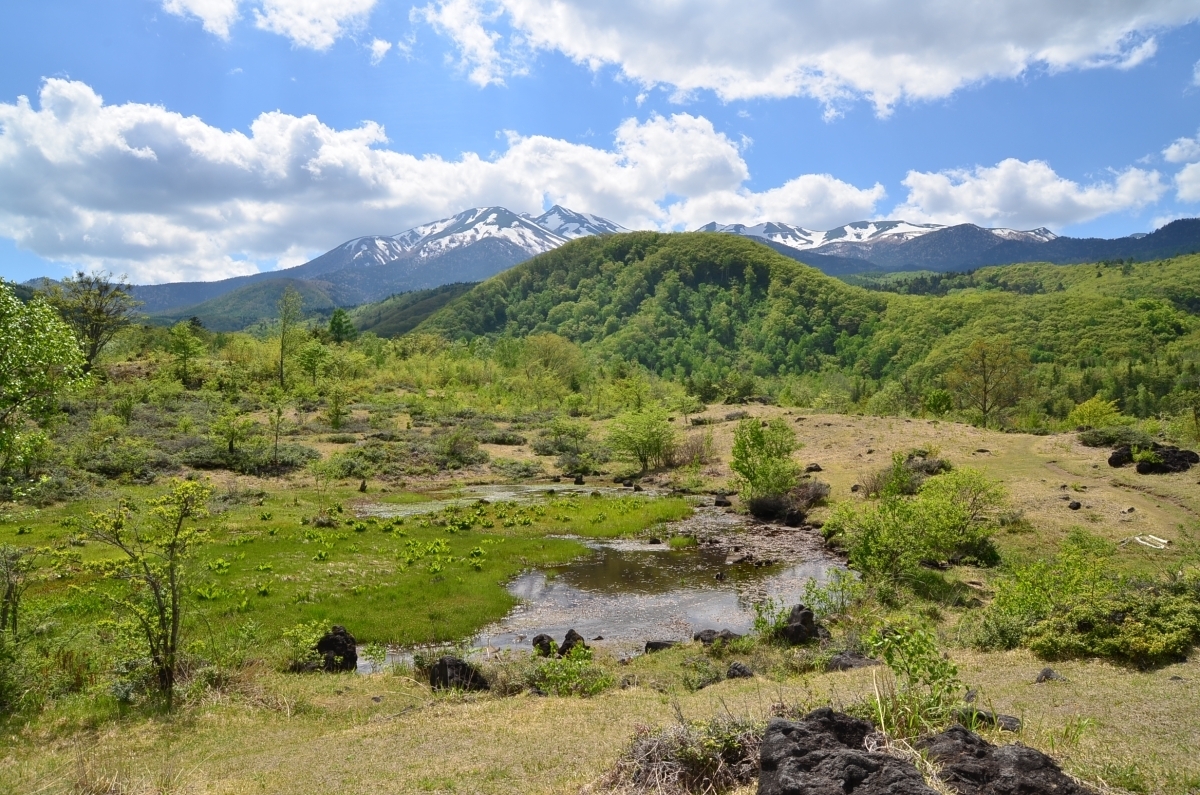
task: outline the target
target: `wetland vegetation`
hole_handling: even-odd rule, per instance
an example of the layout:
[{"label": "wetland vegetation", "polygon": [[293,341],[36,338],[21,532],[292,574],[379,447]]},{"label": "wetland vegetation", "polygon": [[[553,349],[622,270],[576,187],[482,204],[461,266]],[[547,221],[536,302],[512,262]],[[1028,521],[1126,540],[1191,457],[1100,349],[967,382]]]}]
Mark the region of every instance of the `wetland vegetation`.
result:
[{"label": "wetland vegetation", "polygon": [[[1200,442],[1200,258],[1071,266],[1019,265],[871,290],[840,282],[736,236],[632,234],[580,239],[480,284],[313,318],[298,294],[283,294],[276,323],[217,332],[185,319],[169,327],[143,324],[118,280],[82,275],[45,295],[0,286],[0,711],[0,792],[400,791],[557,792],[618,781],[624,752],[661,724],[691,726],[666,746],[704,748],[782,710],[836,703],[904,739],[948,723],[971,688],[981,705],[1022,718],[1020,740],[1055,755],[1075,776],[1137,792],[1197,792],[1200,665],[1200,469],[1150,470]],[[670,649],[643,655],[599,639],[563,658],[538,658],[525,638],[505,650],[465,648],[478,631],[507,617],[520,601],[507,586],[522,574],[561,572],[597,539],[661,544],[662,554],[727,561],[707,588],[741,587],[725,569],[800,563],[812,548],[845,561],[851,573],[808,585],[801,596],[824,633],[804,643],[787,643],[790,604],[737,590],[757,624],[745,637],[701,644],[681,617]],[[314,643],[334,624],[349,628],[378,674],[292,673],[315,661]],[[434,692],[425,684],[432,659],[450,651],[476,661],[492,687],[488,693]],[[879,658],[884,668],[829,671],[832,657],[848,653]],[[743,779],[698,777],[696,787],[745,788]],[[540,487],[493,498],[476,486]],[[1066,679],[1032,684],[1047,663]],[[1109,466],[1112,450],[1126,449],[1128,466]],[[726,678],[733,662],[756,676]],[[704,517],[729,518],[700,531]]]}]

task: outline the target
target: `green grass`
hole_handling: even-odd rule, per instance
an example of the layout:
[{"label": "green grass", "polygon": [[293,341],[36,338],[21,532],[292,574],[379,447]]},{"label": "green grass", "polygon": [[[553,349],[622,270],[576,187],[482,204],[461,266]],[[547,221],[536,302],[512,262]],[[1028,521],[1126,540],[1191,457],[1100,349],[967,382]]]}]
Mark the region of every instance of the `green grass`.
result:
[{"label": "green grass", "polygon": [[[311,621],[348,626],[359,641],[411,644],[458,640],[503,617],[516,602],[503,585],[522,570],[565,563],[587,551],[578,541],[556,536],[611,537],[629,535],[691,514],[687,503],[677,498],[551,496],[531,503],[479,504],[400,519],[355,518],[350,507],[334,513],[339,526],[323,529],[304,522],[318,511],[315,496],[309,491],[279,491],[232,502],[215,501],[221,512],[208,519],[209,539],[191,563],[187,591],[192,634],[204,635],[223,627],[255,623],[263,639],[275,639],[295,623]],[[81,625],[108,617],[105,601],[76,587],[92,584],[87,575],[78,572],[73,577],[48,582],[28,596],[31,610],[51,610],[57,605]],[[0,543],[47,545],[64,542],[79,529],[63,526],[83,514],[80,503],[0,523]],[[110,551],[91,542],[74,548],[84,561],[109,557]],[[428,495],[388,494],[380,502],[401,504],[429,501]],[[329,504],[344,505],[361,496],[348,487],[329,496]],[[121,491],[124,498],[139,500],[162,489],[132,488]],[[90,506],[96,510],[115,504],[115,499]],[[17,527],[31,527],[33,532],[17,536]]]}]

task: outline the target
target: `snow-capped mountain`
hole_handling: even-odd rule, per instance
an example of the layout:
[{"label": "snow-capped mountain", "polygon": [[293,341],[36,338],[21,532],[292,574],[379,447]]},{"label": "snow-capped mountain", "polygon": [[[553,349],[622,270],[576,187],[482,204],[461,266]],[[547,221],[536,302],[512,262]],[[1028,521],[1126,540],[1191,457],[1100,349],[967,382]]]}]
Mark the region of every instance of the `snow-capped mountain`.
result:
[{"label": "snow-capped mountain", "polygon": [[592,214],[576,212],[557,205],[554,206],[541,215],[530,219],[539,226],[563,238],[572,239],[588,236],[621,233],[629,230],[607,219]]},{"label": "snow-capped mountain", "polygon": [[500,207],[473,208],[446,218],[417,226],[395,235],[373,235],[354,238],[303,264],[292,268],[213,282],[140,286],[134,290],[148,312],[160,312],[206,301],[247,285],[278,278],[314,280],[330,285],[339,301],[347,305],[378,300],[393,293],[459,282],[483,280],[530,258],[559,247],[574,238],[626,230],[606,219],[556,206],[535,219]]},{"label": "snow-capped mountain", "polygon": [[[799,250],[814,250],[821,249],[820,253],[851,255],[849,250],[834,248],[846,244],[850,245],[888,243],[901,243],[948,227],[938,224],[917,224],[904,221],[862,221],[848,224],[825,231],[811,230],[778,222],[768,222],[750,226],[739,224],[720,225],[713,221],[695,230],[703,232],[720,232],[762,238]],[[1025,231],[1003,228],[987,229],[999,239],[1026,242],[1047,242],[1058,237],[1046,228]]]}]

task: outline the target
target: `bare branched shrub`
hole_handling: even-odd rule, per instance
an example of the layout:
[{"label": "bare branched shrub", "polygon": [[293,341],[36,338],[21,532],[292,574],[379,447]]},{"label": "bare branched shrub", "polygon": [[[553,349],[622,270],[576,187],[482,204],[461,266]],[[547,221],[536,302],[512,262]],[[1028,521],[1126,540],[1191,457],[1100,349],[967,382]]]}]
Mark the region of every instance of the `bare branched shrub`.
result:
[{"label": "bare branched shrub", "polygon": [[674,454],[674,458],[680,466],[695,465],[706,465],[715,460],[715,453],[712,430],[706,430],[702,432],[689,434],[677,447]]},{"label": "bare branched shrub", "polygon": [[826,499],[831,491],[829,484],[816,480],[805,480],[800,483],[788,493],[788,501],[792,509],[802,512],[806,512]]}]

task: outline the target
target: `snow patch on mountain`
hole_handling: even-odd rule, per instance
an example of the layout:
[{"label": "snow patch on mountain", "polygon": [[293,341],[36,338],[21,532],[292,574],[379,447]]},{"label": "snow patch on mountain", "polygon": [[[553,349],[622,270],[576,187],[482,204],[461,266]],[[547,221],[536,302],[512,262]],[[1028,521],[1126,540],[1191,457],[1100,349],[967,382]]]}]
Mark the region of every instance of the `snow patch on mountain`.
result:
[{"label": "snow patch on mountain", "polygon": [[[709,223],[696,230],[702,232],[719,232],[761,238],[802,251],[820,249],[822,253],[851,254],[859,247],[869,251],[879,245],[898,244],[948,227],[938,224],[919,224],[901,221],[859,221],[824,231],[813,230],[778,222],[767,222],[754,225]],[[1056,238],[1055,234],[1046,228],[1024,231],[1002,228],[987,230],[1000,239],[1027,242],[1047,242]]]},{"label": "snow patch on mountain", "polygon": [[485,207],[471,209],[451,217],[413,228],[390,238],[403,252],[402,257],[424,260],[440,257],[450,251],[472,245],[486,239],[502,240],[514,245],[532,257],[553,249],[567,242],[567,238],[541,226],[534,221],[501,207]]},{"label": "snow patch on mountain", "polygon": [[541,227],[557,235],[567,239],[575,239],[588,236],[621,233],[629,230],[607,219],[587,213],[576,212],[562,207],[557,204],[541,215],[533,218],[524,216]]}]

